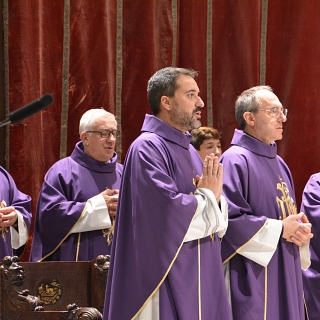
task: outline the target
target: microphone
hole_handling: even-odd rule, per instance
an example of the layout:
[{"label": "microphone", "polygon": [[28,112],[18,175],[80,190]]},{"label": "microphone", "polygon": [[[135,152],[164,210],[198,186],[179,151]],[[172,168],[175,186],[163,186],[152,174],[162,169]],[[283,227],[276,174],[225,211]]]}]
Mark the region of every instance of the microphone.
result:
[{"label": "microphone", "polygon": [[8,118],[0,123],[0,127],[4,126],[11,123],[15,123],[19,122],[28,117],[49,106],[54,101],[53,96],[49,94],[44,95],[38,99],[20,108],[10,113]]}]

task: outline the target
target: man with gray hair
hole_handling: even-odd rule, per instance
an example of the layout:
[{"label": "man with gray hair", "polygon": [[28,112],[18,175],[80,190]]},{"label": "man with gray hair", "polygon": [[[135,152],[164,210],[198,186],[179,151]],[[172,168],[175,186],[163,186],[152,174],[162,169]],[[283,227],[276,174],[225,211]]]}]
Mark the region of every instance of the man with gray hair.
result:
[{"label": "man with gray hair", "polygon": [[117,162],[117,155],[115,151],[116,139],[120,133],[117,129],[117,123],[114,115],[103,109],[91,109],[84,113],[80,121],[79,132],[81,141],[77,143],[74,150],[70,156],[60,160],[51,167],[46,175],[39,195],[35,221],[34,236],[30,256],[30,261],[84,261],[96,259],[98,255],[110,254],[110,244],[112,236],[112,223],[116,213],[118,197],[122,172],[122,165]]},{"label": "man with gray hair", "polygon": [[225,236],[222,241],[222,255],[229,292],[234,320],[281,320],[285,319],[296,320],[304,319],[304,311],[301,267],[307,268],[310,262],[308,250],[309,239],[313,237],[310,224],[304,213],[297,213],[293,181],[289,168],[283,160],[277,154],[277,147],[274,141],[282,139],[283,125],[287,118],[288,110],[284,108],[278,98],[269,86],[257,86],[243,92],[238,98],[235,105],[235,113],[237,121],[242,130],[236,129],[229,149],[224,152],[220,160],[224,167],[223,194],[227,198],[229,215],[229,226]]}]

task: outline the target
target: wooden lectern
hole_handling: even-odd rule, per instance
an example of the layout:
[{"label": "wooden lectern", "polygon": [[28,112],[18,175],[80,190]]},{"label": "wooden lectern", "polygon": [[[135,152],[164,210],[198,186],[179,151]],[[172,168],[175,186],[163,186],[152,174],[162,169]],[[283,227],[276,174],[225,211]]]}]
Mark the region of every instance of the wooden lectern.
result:
[{"label": "wooden lectern", "polygon": [[53,262],[20,262],[17,256],[12,257],[8,256],[3,259],[0,268],[0,320],[18,319],[43,320],[53,320],[64,319],[68,320],[83,319],[91,320],[102,319],[105,290],[110,258],[110,256],[100,256],[95,261],[68,262],[53,261]]}]

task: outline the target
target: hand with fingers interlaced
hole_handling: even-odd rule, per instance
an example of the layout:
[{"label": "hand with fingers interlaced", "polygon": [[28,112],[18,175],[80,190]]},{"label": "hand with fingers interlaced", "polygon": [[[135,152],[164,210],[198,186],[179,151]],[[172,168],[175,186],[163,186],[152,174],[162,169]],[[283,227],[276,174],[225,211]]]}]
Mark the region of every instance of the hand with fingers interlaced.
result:
[{"label": "hand with fingers interlaced", "polygon": [[118,189],[108,189],[108,187],[105,191],[101,192],[101,194],[104,198],[106,205],[108,209],[109,215],[111,217],[115,217],[118,203],[118,199],[119,191]]},{"label": "hand with fingers interlaced", "polygon": [[196,181],[197,188],[206,188],[211,190],[214,194],[218,203],[219,203],[222,192],[223,170],[223,165],[218,162],[218,157],[211,153],[210,155],[206,156],[204,160],[203,173],[201,177],[197,176]]},{"label": "hand with fingers interlaced", "polygon": [[296,215],[290,215],[285,219],[283,221],[283,232],[282,237],[288,241],[288,242],[292,242],[299,246],[301,246],[304,244],[308,243],[308,242],[312,237],[313,239],[313,234],[311,231],[312,226],[309,222],[307,216],[302,212]]},{"label": "hand with fingers interlaced", "polygon": [[1,208],[0,209],[0,227],[8,227],[14,225],[18,218],[18,215],[14,207],[10,206],[9,207]]}]

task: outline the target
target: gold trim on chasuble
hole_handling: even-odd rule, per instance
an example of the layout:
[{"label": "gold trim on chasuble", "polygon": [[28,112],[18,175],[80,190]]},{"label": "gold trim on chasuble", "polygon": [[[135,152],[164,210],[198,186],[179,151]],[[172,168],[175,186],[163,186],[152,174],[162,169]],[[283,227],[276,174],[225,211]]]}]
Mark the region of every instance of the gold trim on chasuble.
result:
[{"label": "gold trim on chasuble", "polygon": [[268,287],[267,285],[268,283],[268,270],[266,266],[265,268],[265,294],[264,311],[264,320],[268,319],[267,318],[267,305],[268,289],[267,291]]},{"label": "gold trim on chasuble", "polygon": [[[297,214],[297,208],[293,198],[290,195],[289,190],[287,185],[279,175],[278,178],[279,176],[280,183],[276,183],[276,189],[282,191],[282,195],[280,199],[277,195],[276,197],[276,201],[278,205],[278,207],[281,211],[281,213],[279,217],[279,221],[285,219],[288,215]],[[253,238],[264,228],[268,220],[268,217],[267,219],[262,227],[255,233],[251,239],[250,239],[235,251],[231,256],[226,259],[223,263],[224,264],[230,260],[231,258],[237,254],[239,250],[240,250],[249,243],[250,243]]]},{"label": "gold trim on chasuble", "polygon": [[[297,208],[293,198],[291,196],[290,198],[289,190],[287,185],[282,179],[279,174],[278,178],[279,176],[280,183],[277,183],[277,190],[280,190],[282,193],[282,198],[276,197],[276,201],[278,204],[278,206],[281,210],[282,214],[283,215],[279,217],[279,220],[283,220],[289,215],[297,214]],[[288,215],[286,213],[285,206],[285,204],[288,212]]]},{"label": "gold trim on chasuble", "polygon": [[[5,243],[6,241],[6,233],[8,233],[8,227],[0,227],[1,235],[4,241]],[[5,201],[3,200],[2,199],[0,206],[1,208],[5,208],[7,205]]]},{"label": "gold trim on chasuble", "polygon": [[102,234],[105,239],[106,237],[107,244],[110,246],[112,242],[114,231],[115,222],[115,218],[110,216],[111,226],[110,228],[102,229]]},{"label": "gold trim on chasuble", "polygon": [[[180,251],[185,241],[186,235],[187,237],[187,231],[175,255],[168,268],[163,277],[159,283],[154,290],[146,300],[139,310],[138,311],[131,319],[132,320],[134,320],[144,308],[153,296],[159,289],[162,284],[166,278]],[[188,231],[195,217],[198,210],[198,206],[197,204],[197,208],[193,217],[191,221],[187,230]],[[200,240],[201,239],[198,239],[198,245]],[[189,193],[192,194],[192,193],[193,192]],[[199,254],[200,256],[200,251]]]},{"label": "gold trim on chasuble", "polygon": [[78,261],[78,258],[80,249],[81,237],[81,233],[78,233],[78,237],[77,246],[76,252],[75,261]]},{"label": "gold trim on chasuble", "polygon": [[200,240],[202,239],[198,239],[198,304],[199,316],[199,320],[203,319],[202,318],[201,307],[202,304],[201,303],[201,248],[200,246],[201,242]]},{"label": "gold trim on chasuble", "polygon": [[[280,199],[277,195],[276,197],[276,201],[278,205],[278,207],[281,211],[281,213],[279,217],[279,221],[285,219],[288,215],[297,214],[297,208],[293,198],[290,195],[290,193],[286,182],[284,182],[282,178],[278,175],[280,182],[276,184],[276,189],[282,191],[282,195]],[[267,219],[264,224],[252,238],[247,242],[240,247],[228,258],[224,261],[223,260],[223,264],[227,263],[231,258],[235,256],[238,252],[240,250],[250,242],[265,226],[268,220],[269,219]],[[266,320],[267,306],[267,288],[268,278],[267,267],[265,267],[265,291],[264,314],[264,320]]]},{"label": "gold trim on chasuble", "polygon": [[306,320],[310,320],[309,316],[308,311],[307,305],[305,300],[304,291],[303,293],[303,299],[305,310]]},{"label": "gold trim on chasuble", "polygon": [[232,255],[223,261],[223,265],[228,262],[231,258],[235,256],[238,252],[239,251],[249,243],[250,243],[253,238],[258,234],[260,233],[260,232],[265,226],[268,220],[269,219],[267,219],[261,228],[255,233],[251,239],[250,239],[236,250]]},{"label": "gold trim on chasuble", "polygon": [[[77,221],[67,234],[61,241],[57,246],[55,249],[54,249],[49,253],[39,260],[36,262],[41,262],[56,251],[70,234],[72,233],[72,231],[79,222],[83,217],[86,211],[87,205],[86,205],[83,210],[78,220]],[[78,255],[80,247],[80,237],[81,233],[79,233],[77,247],[76,255],[75,259],[77,259],[74,261],[78,261]]]}]

